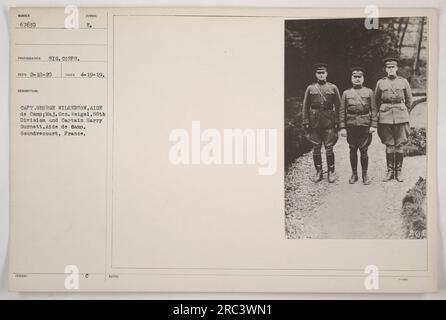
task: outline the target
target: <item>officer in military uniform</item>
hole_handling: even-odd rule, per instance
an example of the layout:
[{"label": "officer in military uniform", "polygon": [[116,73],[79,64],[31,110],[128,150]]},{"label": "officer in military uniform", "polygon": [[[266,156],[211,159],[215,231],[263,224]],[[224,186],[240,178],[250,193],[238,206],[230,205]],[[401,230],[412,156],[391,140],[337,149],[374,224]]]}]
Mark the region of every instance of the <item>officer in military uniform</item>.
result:
[{"label": "officer in military uniform", "polygon": [[339,123],[340,132],[341,136],[346,137],[349,145],[350,153],[350,162],[352,170],[352,175],[348,182],[352,185],[358,181],[357,164],[358,166],[358,148],[360,151],[360,159],[361,163],[363,184],[368,185],[370,181],[367,174],[368,166],[368,148],[372,140],[372,135],[376,129],[378,120],[377,115],[377,108],[373,90],[363,86],[365,69],[361,67],[353,67],[351,70],[353,87],[344,91],[341,100]]},{"label": "officer in military uniform", "polygon": [[375,90],[376,102],[379,108],[379,115],[378,134],[382,142],[386,147],[387,174],[384,181],[388,181],[394,179],[399,182],[403,181],[401,176],[403,160],[403,146],[408,140],[408,136],[410,131],[409,122],[409,113],[412,102],[412,95],[410,85],[406,79],[397,75],[398,65],[398,59],[394,58],[388,58],[384,60],[387,76],[378,81]]},{"label": "officer in military uniform", "polygon": [[315,74],[317,81],[307,87],[304,97],[302,114],[303,118],[303,126],[307,133],[307,137],[313,145],[313,157],[316,173],[312,180],[317,183],[323,179],[322,161],[321,152],[322,144],[325,148],[328,171],[327,176],[330,183],[335,182],[335,158],[333,148],[338,139],[337,129],[339,120],[340,95],[337,86],[331,83],[327,82],[327,64],[323,63],[319,63],[315,65]]},{"label": "officer in military uniform", "polygon": [[358,181],[358,148],[361,156],[362,182],[366,185],[370,184],[370,180],[367,174],[369,163],[369,158],[367,153],[369,145],[372,141],[372,135],[375,131],[378,124],[378,112],[375,101],[375,95],[372,89],[363,86],[364,80],[365,69],[361,67],[353,67],[351,70],[353,87],[343,92],[341,100],[341,106],[339,110],[339,127],[341,136],[346,137],[350,148],[350,164],[352,168],[352,175],[348,182],[352,184]]}]

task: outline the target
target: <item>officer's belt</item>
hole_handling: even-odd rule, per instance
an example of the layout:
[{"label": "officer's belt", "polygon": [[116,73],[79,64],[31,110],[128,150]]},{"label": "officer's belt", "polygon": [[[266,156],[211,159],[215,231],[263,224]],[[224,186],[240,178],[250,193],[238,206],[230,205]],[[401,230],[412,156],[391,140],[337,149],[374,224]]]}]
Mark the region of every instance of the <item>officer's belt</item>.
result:
[{"label": "officer's belt", "polygon": [[334,109],[334,107],[333,106],[317,105],[311,105],[310,108],[315,110],[328,111],[333,111]]},{"label": "officer's belt", "polygon": [[362,111],[347,111],[347,114],[354,115],[365,115],[370,114],[370,111],[369,110],[366,110]]},{"label": "officer's belt", "polygon": [[402,99],[394,99],[390,100],[382,101],[382,103],[389,104],[395,104],[402,103],[406,102]]},{"label": "officer's belt", "polygon": [[396,108],[400,109],[402,106],[406,106],[402,103],[382,103],[381,106],[383,106],[383,104],[386,108],[391,109]]}]

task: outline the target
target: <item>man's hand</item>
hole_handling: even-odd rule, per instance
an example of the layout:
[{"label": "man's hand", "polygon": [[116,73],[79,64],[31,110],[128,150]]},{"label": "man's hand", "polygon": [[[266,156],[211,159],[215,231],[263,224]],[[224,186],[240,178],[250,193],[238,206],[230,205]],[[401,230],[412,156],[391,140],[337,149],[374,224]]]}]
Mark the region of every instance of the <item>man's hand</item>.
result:
[{"label": "man's hand", "polygon": [[373,134],[376,130],[376,128],[372,127],[369,128],[369,133]]},{"label": "man's hand", "polygon": [[340,131],[340,135],[343,137],[347,137],[347,132],[345,128],[342,128]]}]

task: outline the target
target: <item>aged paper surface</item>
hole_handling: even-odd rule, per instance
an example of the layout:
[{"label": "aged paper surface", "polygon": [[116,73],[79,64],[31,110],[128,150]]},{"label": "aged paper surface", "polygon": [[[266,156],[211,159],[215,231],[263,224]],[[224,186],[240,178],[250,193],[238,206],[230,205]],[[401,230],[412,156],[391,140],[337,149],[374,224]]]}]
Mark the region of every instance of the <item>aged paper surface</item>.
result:
[{"label": "aged paper surface", "polygon": [[[435,292],[437,284],[436,132],[437,86],[437,12],[430,9],[402,10],[380,9],[380,17],[426,17],[427,36],[427,143],[425,176],[427,188],[425,203],[427,220],[425,236],[416,238],[318,238],[292,239],[285,232],[284,85],[285,21],[307,19],[366,18],[361,9],[297,9],[95,8],[11,8],[11,194],[10,289],[16,291],[204,291],[275,292]],[[237,146],[228,146],[236,129],[244,131],[246,144],[239,159]],[[374,274],[373,282],[377,287],[366,285]],[[349,210],[339,205],[335,211]]]}]

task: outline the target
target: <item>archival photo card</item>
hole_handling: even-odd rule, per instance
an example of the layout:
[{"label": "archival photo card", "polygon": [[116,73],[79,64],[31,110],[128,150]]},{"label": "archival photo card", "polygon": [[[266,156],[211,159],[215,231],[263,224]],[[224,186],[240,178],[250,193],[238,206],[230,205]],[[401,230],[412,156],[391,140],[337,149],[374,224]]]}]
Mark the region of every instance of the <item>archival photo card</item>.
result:
[{"label": "archival photo card", "polygon": [[8,277],[10,291],[248,292],[431,292],[437,289],[437,221],[436,122],[437,100],[437,10],[429,9],[345,8],[341,9],[283,8],[137,8],[69,7],[10,8],[11,54],[10,58],[11,216]]}]

